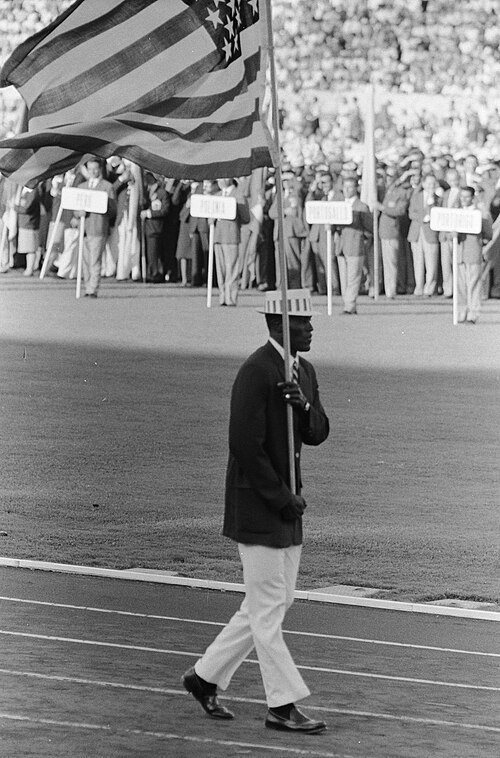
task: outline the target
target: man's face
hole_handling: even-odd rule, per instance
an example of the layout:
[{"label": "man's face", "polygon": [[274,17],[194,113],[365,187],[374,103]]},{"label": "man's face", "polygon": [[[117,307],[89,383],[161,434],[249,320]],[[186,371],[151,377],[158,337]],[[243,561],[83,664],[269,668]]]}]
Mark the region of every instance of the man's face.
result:
[{"label": "man's face", "polygon": [[459,173],[454,169],[452,169],[447,172],[446,176],[446,180],[450,186],[455,188],[459,186],[460,182],[460,178]]},{"label": "man's face", "polygon": [[470,191],[466,189],[462,189],[460,193],[460,203],[462,208],[470,207],[473,203],[473,195]]},{"label": "man's face", "polygon": [[350,198],[354,197],[357,193],[357,187],[356,183],[352,180],[349,179],[344,181],[343,186],[343,193],[346,198]]},{"label": "man's face", "polygon": [[436,182],[433,176],[427,176],[424,181],[423,183],[423,187],[425,191],[429,194],[431,194],[435,192],[436,188]]},{"label": "man's face", "polygon": [[292,354],[299,352],[306,352],[310,350],[312,338],[313,327],[311,321],[311,317],[307,316],[293,316],[289,318],[290,330],[290,341]]},{"label": "man's face", "polygon": [[331,176],[327,175],[323,175],[320,180],[320,182],[322,189],[325,194],[331,191],[333,184]]},{"label": "man's face", "polygon": [[97,179],[101,177],[101,168],[100,164],[96,161],[89,161],[86,166],[90,179]]}]

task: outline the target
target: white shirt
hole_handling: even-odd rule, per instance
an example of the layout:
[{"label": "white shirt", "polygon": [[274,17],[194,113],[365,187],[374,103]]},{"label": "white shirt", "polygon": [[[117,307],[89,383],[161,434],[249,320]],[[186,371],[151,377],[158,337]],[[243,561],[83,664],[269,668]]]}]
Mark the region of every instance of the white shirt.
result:
[{"label": "white shirt", "polygon": [[[285,360],[284,348],[273,338],[269,336],[269,341],[271,345],[275,348],[283,360]],[[290,372],[293,376],[293,367],[295,362],[298,370],[299,364],[299,358],[297,355],[296,357],[290,356]]]}]

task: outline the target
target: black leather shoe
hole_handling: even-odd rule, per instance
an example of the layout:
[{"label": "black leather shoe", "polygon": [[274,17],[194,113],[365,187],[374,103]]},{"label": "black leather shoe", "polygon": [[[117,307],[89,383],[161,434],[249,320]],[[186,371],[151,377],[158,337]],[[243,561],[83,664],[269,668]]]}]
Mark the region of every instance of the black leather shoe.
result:
[{"label": "black leather shoe", "polygon": [[325,722],[311,719],[304,714],[295,706],[293,706],[288,719],[278,715],[269,708],[265,722],[265,726],[271,729],[297,732],[308,733],[319,733],[328,729]]},{"label": "black leather shoe", "polygon": [[234,718],[234,714],[219,703],[216,692],[216,688],[208,693],[207,689],[200,680],[192,666],[181,678],[182,683],[185,688],[201,705],[207,714],[213,718],[229,720]]}]

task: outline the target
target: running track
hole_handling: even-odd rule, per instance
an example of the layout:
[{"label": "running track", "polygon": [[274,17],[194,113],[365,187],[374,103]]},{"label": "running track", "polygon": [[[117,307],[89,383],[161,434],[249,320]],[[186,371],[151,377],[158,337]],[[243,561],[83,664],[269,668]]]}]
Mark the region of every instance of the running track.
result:
[{"label": "running track", "polygon": [[254,657],[242,666],[224,697],[237,716],[235,722],[211,722],[180,685],[180,678],[238,606],[242,596],[206,590],[5,568],[0,568],[0,757],[5,758],[90,758],[174,758],[248,756],[331,758],[425,758],[435,756],[474,758],[496,758],[500,753],[500,626],[491,621],[296,601],[286,619],[287,641],[313,693],[304,706],[327,721],[330,730],[319,736],[293,736],[264,730],[265,704],[258,669]]}]

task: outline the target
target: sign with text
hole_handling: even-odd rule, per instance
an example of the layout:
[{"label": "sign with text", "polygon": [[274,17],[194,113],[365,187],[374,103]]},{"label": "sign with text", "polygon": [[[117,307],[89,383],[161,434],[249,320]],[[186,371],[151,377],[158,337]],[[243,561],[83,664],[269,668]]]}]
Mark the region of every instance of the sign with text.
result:
[{"label": "sign with text", "polygon": [[211,195],[193,194],[191,197],[190,212],[191,216],[204,218],[223,219],[230,220],[236,218],[237,202],[234,196]]},{"label": "sign with text", "polygon": [[61,205],[64,209],[102,214],[106,213],[108,204],[108,195],[106,191],[98,190],[93,190],[75,187],[63,187],[61,195]]},{"label": "sign with text", "polygon": [[482,218],[481,211],[472,207],[460,209],[454,208],[450,208],[432,207],[430,214],[430,226],[433,231],[454,232],[468,234],[477,234],[481,233],[482,225]]},{"label": "sign with text", "polygon": [[353,219],[352,206],[344,201],[306,201],[305,206],[307,223],[312,224],[345,225],[351,224]]}]

